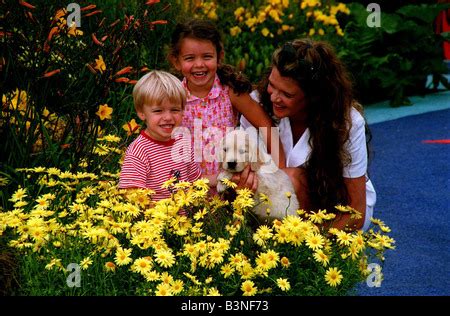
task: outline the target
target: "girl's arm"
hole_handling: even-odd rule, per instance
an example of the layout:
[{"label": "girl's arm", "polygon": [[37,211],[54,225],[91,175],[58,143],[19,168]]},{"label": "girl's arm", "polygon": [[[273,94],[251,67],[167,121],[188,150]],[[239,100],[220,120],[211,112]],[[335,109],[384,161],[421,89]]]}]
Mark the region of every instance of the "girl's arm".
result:
[{"label": "girl's arm", "polygon": [[[279,168],[285,168],[286,159],[282,143],[280,139],[277,131],[271,129],[274,125],[271,119],[261,106],[246,93],[237,94],[230,89],[230,99],[233,107],[245,117],[255,128],[266,127],[262,129],[263,136],[269,153],[271,154]],[[272,152],[272,132],[276,133],[273,138],[278,140],[278,152]]]}]

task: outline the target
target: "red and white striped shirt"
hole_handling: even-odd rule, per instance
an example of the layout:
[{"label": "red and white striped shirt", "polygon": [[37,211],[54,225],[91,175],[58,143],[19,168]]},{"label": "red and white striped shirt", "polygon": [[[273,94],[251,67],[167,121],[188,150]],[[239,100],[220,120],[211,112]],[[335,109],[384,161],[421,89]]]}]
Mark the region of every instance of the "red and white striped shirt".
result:
[{"label": "red and white striped shirt", "polygon": [[165,142],[155,140],[150,137],[142,130],[141,134],[131,143],[127,149],[121,171],[119,182],[119,188],[149,188],[156,192],[151,198],[156,201],[161,199],[171,197],[171,192],[166,188],[161,188],[162,184],[177,174],[179,181],[187,181],[192,182],[200,178],[201,172],[198,165],[194,160],[193,152],[191,149],[191,141],[189,137],[179,137]]}]

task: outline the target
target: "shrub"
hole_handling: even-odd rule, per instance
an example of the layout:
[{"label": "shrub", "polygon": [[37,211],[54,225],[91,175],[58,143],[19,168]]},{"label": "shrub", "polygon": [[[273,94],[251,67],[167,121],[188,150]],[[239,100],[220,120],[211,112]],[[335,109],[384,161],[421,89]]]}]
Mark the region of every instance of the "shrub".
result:
[{"label": "shrub", "polygon": [[[12,184],[24,184],[24,179],[13,171],[16,167],[55,166],[76,172],[79,164],[95,154],[97,137],[111,132],[121,135],[129,135],[140,130],[134,118],[134,108],[132,104],[131,91],[136,80],[150,69],[167,66],[165,57],[160,53],[173,25],[167,22],[178,9],[175,1],[167,1],[163,3],[138,1],[125,5],[120,1],[116,1],[117,7],[106,5],[100,0],[98,5],[85,1],[78,2],[81,7],[81,26],[67,24],[70,13],[60,1],[52,0],[30,4],[24,1],[7,0],[2,6],[3,29],[0,33],[3,47],[1,61],[2,110],[0,116],[0,136],[2,140],[2,150],[0,154],[1,181],[7,180]],[[0,197],[2,207],[7,208],[7,196],[12,193],[7,186]],[[120,146],[126,145],[126,138]],[[88,169],[97,167],[93,164]]]},{"label": "shrub", "polygon": [[358,98],[365,104],[389,99],[393,106],[410,104],[408,96],[415,94],[422,94],[435,90],[426,90],[425,83],[428,75],[433,75],[433,82],[435,89],[440,82],[449,89],[450,86],[444,76],[447,71],[442,59],[442,42],[447,35],[438,36],[433,29],[433,22],[439,11],[449,8],[449,4],[438,4],[430,0],[420,4],[417,0],[406,6],[400,1],[381,1],[381,27],[368,28],[366,21],[369,13],[366,8],[371,1],[363,1],[363,4],[347,1],[342,2],[314,0],[276,0],[242,1],[211,1],[193,0],[183,2],[193,15],[214,20],[224,35],[226,61],[245,72],[252,82],[257,83],[265,69],[269,66],[272,53],[282,43],[297,38],[309,37],[326,40],[333,44],[339,56],[345,61],[353,75]]},{"label": "shrub", "polygon": [[352,13],[344,28],[346,36],[335,42],[339,50],[340,57],[345,61],[354,77],[359,98],[364,104],[389,99],[392,106],[409,105],[410,103],[408,96],[412,95],[423,94],[427,92],[425,85],[428,75],[434,75],[437,80],[436,85],[440,81],[448,87],[447,81],[443,75],[447,72],[442,55],[442,45],[443,37],[434,33],[433,22],[440,10],[450,7],[450,4],[427,4],[402,6],[391,13],[381,10],[381,27],[369,28],[366,24],[368,13],[365,7],[357,3],[352,3],[348,5]]},{"label": "shrub", "polygon": [[261,0],[249,2],[245,1],[190,1],[190,8],[196,16],[215,20],[219,28],[224,33],[225,55],[228,62],[246,73],[251,80],[256,83],[260,78],[262,73],[269,67],[273,51],[282,43],[296,38],[310,36],[316,38],[323,38],[327,35],[340,37],[344,35],[338,20],[339,16],[349,14],[347,7],[342,3],[335,1],[310,0],[306,1],[296,0]]},{"label": "shrub", "polygon": [[81,27],[66,24],[70,13],[57,0],[49,0],[42,4],[31,5],[26,2],[9,0],[3,5],[5,26],[2,35],[4,39],[3,73],[1,78],[4,94],[2,98],[3,108],[0,124],[2,137],[6,142],[1,154],[1,162],[13,167],[38,165],[71,167],[74,171],[81,158],[91,155],[95,140],[101,129],[112,129],[117,133],[122,130],[122,125],[130,119],[133,108],[130,97],[133,85],[139,77],[151,68],[165,66],[165,57],[159,53],[171,29],[166,20],[172,17],[171,2],[146,4],[142,1],[128,7],[120,15],[104,17],[104,4],[98,6],[81,1]]},{"label": "shrub", "polygon": [[[201,179],[192,183],[168,181],[162,186],[173,190],[172,198],[151,202],[151,190],[121,190],[117,188],[117,173],[105,172],[101,167],[92,174],[82,169],[75,173],[53,168],[36,167],[18,170],[30,176],[26,187],[19,187],[11,197],[12,208],[0,213],[0,236],[19,253],[20,294],[33,295],[345,295],[351,293],[357,283],[363,281],[367,275],[367,264],[374,261],[382,262],[384,250],[393,248],[394,240],[385,234],[390,229],[378,220],[372,220],[377,226],[367,232],[346,232],[327,227],[327,223],[336,215],[322,210],[307,214],[299,209],[298,215],[255,226],[250,211],[255,202],[250,190],[237,190],[237,197],[233,202],[209,196],[207,180]],[[76,282],[71,276],[70,263],[76,263],[80,269],[81,287],[69,287],[70,282]],[[338,206],[335,212],[353,212],[349,208]],[[108,144],[112,140],[102,139]]]}]

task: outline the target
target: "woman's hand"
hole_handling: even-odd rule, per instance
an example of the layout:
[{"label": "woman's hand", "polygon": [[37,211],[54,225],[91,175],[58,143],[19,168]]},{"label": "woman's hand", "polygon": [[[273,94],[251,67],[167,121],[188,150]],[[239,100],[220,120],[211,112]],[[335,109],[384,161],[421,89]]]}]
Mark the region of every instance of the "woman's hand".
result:
[{"label": "woman's hand", "polygon": [[230,180],[237,184],[237,189],[247,188],[254,192],[255,192],[258,187],[258,179],[254,171],[251,171],[250,166],[246,166],[244,170],[239,173],[235,173]]}]

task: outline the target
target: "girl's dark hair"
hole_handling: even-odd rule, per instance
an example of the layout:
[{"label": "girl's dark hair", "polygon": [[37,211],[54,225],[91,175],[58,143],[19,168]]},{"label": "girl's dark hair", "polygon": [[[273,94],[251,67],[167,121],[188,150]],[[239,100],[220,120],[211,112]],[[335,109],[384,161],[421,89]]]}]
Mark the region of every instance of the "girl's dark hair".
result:
[{"label": "girl's dark hair", "polygon": [[[353,106],[359,110],[363,109],[354,101],[351,82],[344,66],[338,58],[330,45],[324,42],[307,39],[299,39],[287,43],[275,51],[272,57],[272,67],[276,67],[282,76],[294,79],[299,85],[305,94],[307,115],[306,124],[310,132],[309,143],[312,149],[310,156],[305,166],[307,177],[310,197],[313,209],[325,209],[332,212],[337,204],[349,204],[349,196],[344,182],[343,168],[351,162],[351,157],[345,146],[345,142],[349,139],[349,133],[351,126],[350,110]],[[268,80],[271,68],[266,77],[261,83],[258,88],[263,106],[272,115],[272,104],[267,90]]]},{"label": "girl's dark hair", "polygon": [[223,44],[221,35],[214,23],[208,20],[200,19],[192,19],[182,23],[178,23],[176,26],[171,39],[170,56],[177,58],[180,52],[180,44],[183,39],[188,38],[210,41],[215,46],[218,58],[218,66],[217,73],[222,84],[225,85],[230,86],[236,94],[242,93],[251,92],[252,88],[252,84],[245,75],[238,71],[231,65],[221,63],[220,56],[223,50]]}]

